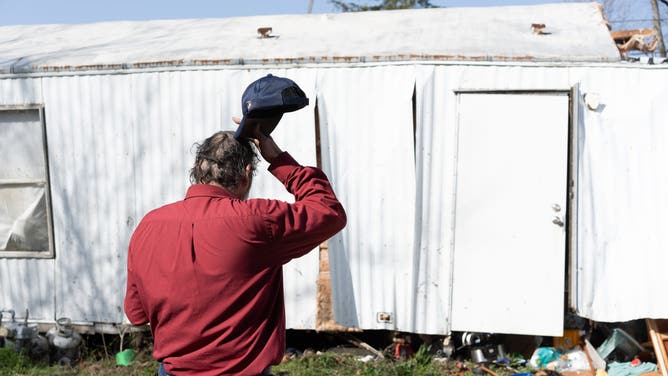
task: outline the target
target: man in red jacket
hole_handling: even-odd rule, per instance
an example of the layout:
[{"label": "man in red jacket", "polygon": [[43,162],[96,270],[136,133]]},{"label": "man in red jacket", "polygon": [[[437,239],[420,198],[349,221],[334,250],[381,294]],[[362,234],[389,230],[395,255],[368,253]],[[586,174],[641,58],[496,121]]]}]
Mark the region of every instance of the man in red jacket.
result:
[{"label": "man in red jacket", "polygon": [[[132,236],[129,247],[125,311],[131,323],[137,325],[149,323],[154,337],[154,358],[159,361],[161,375],[253,375],[270,374],[270,366],[280,363],[285,349],[285,318],[282,265],[307,253],[343,228],[346,222],[344,209],[337,199],[325,174],[318,168],[301,166],[286,152],[281,151],[272,138],[262,133],[262,119],[244,119],[246,131],[250,136],[236,140],[232,132],[217,132],[199,145],[191,177],[194,183],[187,191],[185,199],[153,210],[144,217]],[[251,184],[257,158],[251,143],[255,144],[264,159],[270,164],[269,170],[295,197],[294,204],[267,199],[246,199]]]}]

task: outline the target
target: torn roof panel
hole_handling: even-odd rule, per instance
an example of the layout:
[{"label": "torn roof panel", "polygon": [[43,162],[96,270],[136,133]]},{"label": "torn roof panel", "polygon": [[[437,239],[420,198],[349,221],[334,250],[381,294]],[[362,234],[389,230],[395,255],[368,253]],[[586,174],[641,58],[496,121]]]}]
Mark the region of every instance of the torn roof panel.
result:
[{"label": "torn roof panel", "polygon": [[[405,60],[448,60],[596,62],[621,60],[607,27],[600,6],[595,3],[560,3],[543,5],[472,8],[446,8],[308,15],[285,15],[216,19],[201,19],[94,23],[90,24],[5,26],[0,28],[0,73],[18,73],[52,71],[118,69],[163,66],[235,64],[263,64]],[[258,29],[271,26],[269,37],[261,38]]]}]

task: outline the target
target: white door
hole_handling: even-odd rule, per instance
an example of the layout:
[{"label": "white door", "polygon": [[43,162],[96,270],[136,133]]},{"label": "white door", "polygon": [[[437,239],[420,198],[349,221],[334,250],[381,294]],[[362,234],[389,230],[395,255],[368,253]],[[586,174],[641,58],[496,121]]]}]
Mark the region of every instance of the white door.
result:
[{"label": "white door", "polygon": [[566,197],[567,187],[569,96],[565,93],[463,93],[458,95],[459,109],[453,263],[452,330],[558,336],[562,335],[564,292]]}]

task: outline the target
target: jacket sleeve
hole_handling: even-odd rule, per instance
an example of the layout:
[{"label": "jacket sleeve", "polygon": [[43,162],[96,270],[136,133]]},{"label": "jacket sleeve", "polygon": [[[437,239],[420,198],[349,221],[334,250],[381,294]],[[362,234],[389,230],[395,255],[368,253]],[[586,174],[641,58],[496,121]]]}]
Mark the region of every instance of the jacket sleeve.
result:
[{"label": "jacket sleeve", "polygon": [[270,200],[266,209],[266,219],[269,223],[272,253],[276,255],[279,262],[286,263],[292,259],[304,255],[345,227],[347,219],[343,207],[337,198],[325,174],[318,168],[300,166],[286,151],[276,158],[268,170],[285,185],[287,190],[295,196],[295,203],[288,203],[276,200]]},{"label": "jacket sleeve", "polygon": [[132,253],[132,241],[131,241],[128,254],[127,280],[126,293],[124,301],[124,310],[130,322],[134,325],[141,325],[149,322],[148,316],[144,309],[143,305],[140,299],[139,291],[137,285],[137,279],[132,269],[131,261]]}]

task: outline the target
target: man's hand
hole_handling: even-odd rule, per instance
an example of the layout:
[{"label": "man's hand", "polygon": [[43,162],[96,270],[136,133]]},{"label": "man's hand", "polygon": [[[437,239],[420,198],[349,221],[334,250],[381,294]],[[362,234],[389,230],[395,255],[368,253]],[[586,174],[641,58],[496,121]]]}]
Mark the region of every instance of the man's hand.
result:
[{"label": "man's hand", "polygon": [[[274,118],[261,119],[249,118],[246,121],[246,127],[252,130],[252,139],[257,148],[259,149],[262,156],[267,162],[271,164],[275,158],[282,153],[282,150],[279,148],[271,137],[263,134],[261,130],[261,125],[263,121],[276,122]],[[241,123],[241,119],[236,117],[232,117],[232,119],[237,125]]]}]

